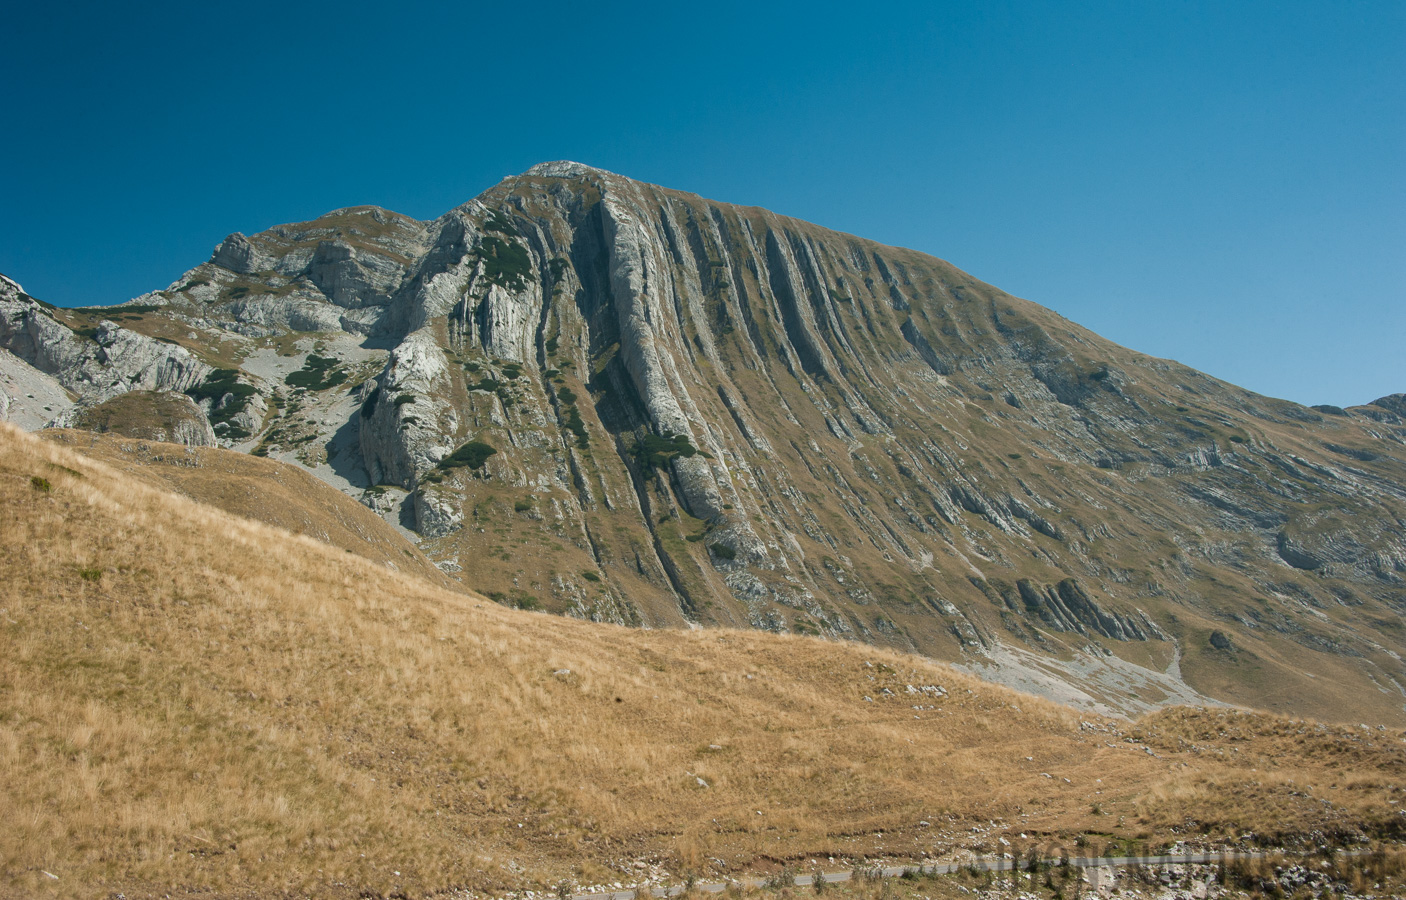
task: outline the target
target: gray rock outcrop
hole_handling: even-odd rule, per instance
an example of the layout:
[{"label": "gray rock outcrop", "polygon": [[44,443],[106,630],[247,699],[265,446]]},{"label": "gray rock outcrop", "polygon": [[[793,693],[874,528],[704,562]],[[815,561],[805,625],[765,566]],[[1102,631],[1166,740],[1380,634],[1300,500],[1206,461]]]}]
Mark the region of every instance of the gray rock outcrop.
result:
[{"label": "gray rock outcrop", "polygon": [[57,419],[62,419],[74,405],[74,400],[58,381],[5,350],[0,349],[0,421],[7,421],[25,430],[34,431]]},{"label": "gray rock outcrop", "polygon": [[384,255],[362,252],[355,247],[339,240],[319,241],[309,266],[309,278],[335,305],[348,309],[355,309],[366,306],[382,305],[398,285],[405,268]]},{"label": "gray rock outcrop", "polygon": [[54,319],[54,314],[34,299],[24,295],[13,281],[0,280],[0,346],[40,371],[50,375],[89,405],[135,390],[184,391],[200,383],[213,369],[183,347],[130,331],[109,320],[103,320],[85,336]]},{"label": "gray rock outcrop", "polygon": [[227,237],[214,250],[211,261],[215,265],[239,274],[249,274],[269,268],[270,259],[258,251],[245,235],[236,231]]}]

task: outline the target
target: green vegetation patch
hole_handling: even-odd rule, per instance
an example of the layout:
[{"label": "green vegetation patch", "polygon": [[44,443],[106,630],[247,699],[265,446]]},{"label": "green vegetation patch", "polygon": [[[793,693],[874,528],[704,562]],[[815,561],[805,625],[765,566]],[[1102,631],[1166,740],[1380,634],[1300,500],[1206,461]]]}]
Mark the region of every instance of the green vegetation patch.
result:
[{"label": "green vegetation patch", "polygon": [[116,306],[74,307],[69,309],[71,313],[96,316],[111,316],[123,314],[144,314],[162,310],[162,306],[150,304],[130,304],[132,305]]},{"label": "green vegetation patch", "polygon": [[234,369],[220,368],[211,372],[202,383],[189,389],[185,393],[197,402],[208,400],[213,404],[209,417],[213,427],[220,436],[235,440],[248,437],[250,433],[232,422],[234,418],[244,411],[251,397],[257,392],[254,386],[238,381],[240,372]]},{"label": "green vegetation patch", "polygon": [[514,590],[511,595],[495,590],[484,590],[483,594],[498,604],[525,610],[535,610],[542,607],[537,597],[520,590]]},{"label": "green vegetation patch", "polygon": [[584,450],[591,445],[591,436],[586,435],[586,424],[581,418],[581,411],[573,406],[568,406],[564,409],[567,414],[567,419],[562,425],[576,437],[576,445],[579,449]]},{"label": "green vegetation patch", "polygon": [[577,395],[568,388],[563,387],[556,394],[562,405],[559,412],[559,419],[561,426],[574,435],[577,448],[584,450],[589,448],[589,438],[584,421],[576,404]]},{"label": "green vegetation patch", "polygon": [[578,408],[574,404],[564,407],[565,415],[564,427],[576,437],[576,444],[579,449],[587,449],[589,445],[589,437]]},{"label": "green vegetation patch", "polygon": [[[296,281],[289,281],[281,285],[275,286],[252,281],[231,283],[225,291],[222,299],[226,301],[233,300],[239,300],[252,296],[268,296],[279,297],[286,296],[294,291],[297,285]],[[217,297],[213,300],[217,301],[222,298]]]},{"label": "green vegetation patch", "polygon": [[451,454],[439,462],[437,468],[444,470],[465,467],[475,470],[481,469],[487,459],[498,452],[495,448],[486,443],[475,440],[462,445]]},{"label": "green vegetation patch", "polygon": [[219,401],[227,395],[233,395],[237,398],[247,398],[255,394],[255,388],[251,385],[238,381],[240,372],[234,369],[220,368],[211,372],[201,384],[187,390],[186,394],[198,402],[205,400]]},{"label": "green vegetation patch", "polygon": [[534,280],[529,253],[524,245],[512,240],[507,241],[491,236],[486,236],[472,254],[484,264],[484,275],[489,282],[509,290],[518,291],[526,287],[527,283]]},{"label": "green vegetation patch", "polygon": [[722,559],[731,560],[735,559],[736,553],[732,547],[721,543],[713,543],[708,546],[712,554]]},{"label": "green vegetation patch", "polygon": [[637,444],[634,454],[641,467],[647,469],[666,467],[674,457],[691,457],[699,453],[686,435],[651,435],[644,436]]},{"label": "green vegetation patch", "polygon": [[575,436],[577,448],[585,450],[589,447],[589,438],[584,422],[576,405],[577,395],[571,389],[564,387],[557,392],[558,399],[562,402],[561,419],[562,425]]},{"label": "green vegetation patch", "polygon": [[515,236],[520,233],[511,220],[495,209],[490,211],[482,226],[485,231],[496,232],[510,236]]},{"label": "green vegetation patch", "polygon": [[320,391],[345,382],[347,377],[346,371],[338,367],[339,360],[309,354],[301,370],[291,373],[284,379],[286,384],[292,387]]}]

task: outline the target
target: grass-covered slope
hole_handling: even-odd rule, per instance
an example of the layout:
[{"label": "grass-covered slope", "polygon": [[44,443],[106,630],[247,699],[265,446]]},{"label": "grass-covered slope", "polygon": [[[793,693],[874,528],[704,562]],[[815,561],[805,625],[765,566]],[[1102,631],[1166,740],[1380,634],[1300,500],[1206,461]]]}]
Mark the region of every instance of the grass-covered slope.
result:
[{"label": "grass-covered slope", "polygon": [[39,432],[41,437],[113,467],[131,479],[176,493],[232,514],[258,521],[316,540],[444,586],[452,585],[411,542],[363,505],[325,484],[298,466],[217,448],[194,448],[76,430],[52,429]]},{"label": "grass-covered slope", "polygon": [[192,894],[370,896],[462,886],[482,889],[621,880],[633,860],[665,861],[675,872],[750,868],[813,856],[939,855],[963,846],[994,849],[1002,832],[1158,841],[1193,836],[1394,833],[1393,800],[1406,772],[1399,732],[1338,730],[1237,713],[1167,713],[1124,730],[903,655],[860,645],[754,632],[632,630],[513,610],[406,576],[342,550],[164,492],[64,447],[0,427],[0,790],[0,896]]}]

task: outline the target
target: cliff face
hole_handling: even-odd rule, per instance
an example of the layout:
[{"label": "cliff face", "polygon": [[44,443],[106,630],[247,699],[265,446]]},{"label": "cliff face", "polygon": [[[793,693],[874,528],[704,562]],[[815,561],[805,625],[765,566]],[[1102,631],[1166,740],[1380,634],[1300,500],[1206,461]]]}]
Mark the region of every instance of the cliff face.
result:
[{"label": "cliff face", "polygon": [[1401,612],[1406,603],[1406,425],[1399,396],[1349,410],[1312,409],[1255,395],[1188,368],[1120,348],[1040,307],[1005,294],[932,257],[843,235],[757,209],[719,204],[571,163],[545,163],[429,223],[364,207],[226,242],[170,288],[106,310],[47,310],[20,296],[7,299],[0,343],[91,402],[123,385],[185,391],[200,402],[226,444],[302,464],[413,531],[442,569],[508,603],[632,625],[717,624],[803,632],[888,644],[958,661],[1015,684],[1117,709],[1206,697],[1322,716],[1400,717],[1406,697]]},{"label": "cliff face", "polygon": [[184,390],[202,382],[211,369],[185,348],[130,331],[107,319],[93,325],[75,327],[53,314],[61,312],[26,295],[16,283],[0,275],[0,346],[38,371],[56,378],[68,391],[91,403],[103,402],[132,390]]}]

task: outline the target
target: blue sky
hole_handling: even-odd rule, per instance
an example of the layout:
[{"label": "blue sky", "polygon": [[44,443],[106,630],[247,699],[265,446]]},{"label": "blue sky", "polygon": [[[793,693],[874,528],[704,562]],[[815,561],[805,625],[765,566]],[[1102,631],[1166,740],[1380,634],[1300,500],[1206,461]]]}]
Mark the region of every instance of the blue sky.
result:
[{"label": "blue sky", "polygon": [[345,3],[12,5],[6,16],[6,89],[0,93],[0,270],[43,299],[66,305],[109,304],[167,284],[207,256],[220,238],[367,202],[428,219],[541,160],[569,158],[721,200],[766,207],[830,227],[928,252],[1130,347],[1183,362],[1260,392],[1308,403],[1358,404],[1406,386],[1406,3],[1209,2],[825,4]]}]

